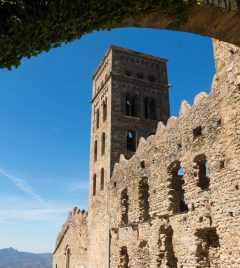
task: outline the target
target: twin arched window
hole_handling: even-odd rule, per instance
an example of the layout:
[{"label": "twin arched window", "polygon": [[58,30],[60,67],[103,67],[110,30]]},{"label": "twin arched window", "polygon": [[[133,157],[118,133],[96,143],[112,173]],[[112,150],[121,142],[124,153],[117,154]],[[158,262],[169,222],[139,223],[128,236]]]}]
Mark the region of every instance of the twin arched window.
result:
[{"label": "twin arched window", "polygon": [[[102,121],[105,122],[107,118],[107,99],[103,101],[102,117]],[[97,130],[100,126],[100,111],[98,108],[95,113],[95,122],[96,128]]]},{"label": "twin arched window", "polygon": [[[92,195],[94,196],[96,195],[97,185],[97,176],[95,173],[93,177],[92,191]],[[105,178],[104,180],[105,175],[104,168],[101,169],[100,185],[100,189],[101,191],[104,190],[104,182]]]},{"label": "twin arched window", "polygon": [[[157,120],[158,120],[157,115],[157,111],[156,102],[154,98],[152,98],[146,97],[144,100],[144,115],[146,119]],[[137,100],[136,96],[133,96],[127,93],[126,97],[125,98],[125,114],[128,116],[136,117],[137,115]]]},{"label": "twin arched window", "polygon": [[[105,133],[103,133],[101,139],[101,155],[104,155],[105,153],[105,149],[106,137]],[[97,140],[95,140],[94,145],[94,162],[96,162],[98,157],[98,144]]]}]

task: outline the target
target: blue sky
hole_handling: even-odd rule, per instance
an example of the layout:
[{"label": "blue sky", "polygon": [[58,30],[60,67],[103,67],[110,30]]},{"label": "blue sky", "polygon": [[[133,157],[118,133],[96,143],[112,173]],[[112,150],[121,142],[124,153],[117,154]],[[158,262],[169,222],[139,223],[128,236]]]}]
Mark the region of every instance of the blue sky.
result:
[{"label": "blue sky", "polygon": [[67,217],[67,212],[75,206],[87,209],[90,127],[90,103],[92,88],[92,75],[107,49],[112,44],[169,59],[168,68],[169,83],[173,85],[170,89],[170,96],[171,114],[177,116],[182,99],[187,99],[191,105],[195,95],[202,91],[209,92],[214,72],[213,54],[211,40],[197,35],[160,30],[128,28],[109,31],[95,32],[62,47],[40,55],[36,58],[24,59],[20,67],[11,71],[0,70],[0,227],[0,248],[11,246],[23,251],[40,252],[53,252],[56,236]]}]

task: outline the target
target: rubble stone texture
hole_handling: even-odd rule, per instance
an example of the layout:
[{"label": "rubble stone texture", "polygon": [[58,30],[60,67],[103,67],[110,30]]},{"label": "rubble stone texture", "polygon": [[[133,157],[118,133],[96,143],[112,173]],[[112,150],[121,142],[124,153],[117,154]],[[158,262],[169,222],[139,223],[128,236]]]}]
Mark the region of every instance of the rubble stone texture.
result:
[{"label": "rubble stone texture", "polygon": [[[168,84],[167,77],[166,60],[135,52],[114,46],[111,46],[98,67],[93,77],[92,121],[90,157],[89,200],[88,228],[95,231],[88,234],[89,243],[88,252],[88,267],[108,267],[109,263],[109,218],[108,197],[109,199],[108,187],[110,179],[115,163],[119,161],[120,154],[124,154],[126,158],[130,158],[136,150],[137,142],[140,137],[147,137],[155,132],[159,121],[166,122],[170,115],[169,107]],[[129,140],[127,143],[127,135],[129,135]]]},{"label": "rubble stone texture", "polygon": [[73,211],[69,212],[68,218],[66,222],[62,227],[62,229],[58,236],[56,240],[56,245],[54,253],[53,264],[53,268],[60,268],[71,267],[82,268],[87,267],[87,250],[88,242],[87,233],[88,235],[87,226],[87,213],[83,210],[77,209],[79,208],[74,208]]},{"label": "rubble stone texture", "polygon": [[[139,82],[142,78],[136,79],[131,85],[129,76],[121,74],[121,60],[116,62],[119,67],[119,76],[114,76],[114,49],[110,49],[109,67],[110,74],[108,90],[100,89],[99,94],[93,101],[91,157],[89,201],[89,214],[86,222],[79,223],[79,227],[84,229],[85,239],[80,242],[87,245],[87,251],[81,256],[82,251],[77,250],[79,230],[75,229],[74,237],[64,228],[54,255],[54,268],[76,268],[78,260],[82,267],[95,268],[115,268],[196,267],[240,267],[240,169],[240,60],[240,49],[233,45],[213,40],[216,71],[212,85],[212,89],[209,95],[203,92],[196,96],[192,107],[183,100],[178,118],[172,117],[168,118],[169,112],[167,90],[162,96],[162,87],[156,97],[165,97],[166,107],[161,106],[160,121],[157,126],[156,134],[148,136],[157,125],[153,122],[149,129],[146,121],[140,113],[138,118],[127,116],[121,121],[122,111],[117,108],[127,92],[139,92],[138,100],[150,96],[151,89],[147,87],[147,82]],[[136,128],[138,144],[136,154],[127,154],[126,149],[126,137],[119,135],[130,127]],[[95,110],[107,96],[108,102],[107,118],[105,124],[101,123],[96,131],[93,127],[96,123]],[[104,129],[106,133],[106,147],[105,156],[98,155],[98,160],[94,161],[95,154],[94,147],[95,139],[99,140]],[[102,166],[106,173],[104,189],[100,190]],[[126,62],[125,67],[131,66],[134,74],[139,72],[137,64]],[[66,247],[71,250],[69,267],[66,261]],[[97,72],[101,73],[103,62]],[[94,183],[94,174],[96,174],[96,183]],[[95,91],[99,84],[94,84]],[[99,105],[95,102],[99,97]],[[102,62],[107,61],[107,55]],[[115,49],[121,54],[121,50]],[[138,87],[144,89],[138,91]],[[117,164],[120,152],[120,160]]]}]

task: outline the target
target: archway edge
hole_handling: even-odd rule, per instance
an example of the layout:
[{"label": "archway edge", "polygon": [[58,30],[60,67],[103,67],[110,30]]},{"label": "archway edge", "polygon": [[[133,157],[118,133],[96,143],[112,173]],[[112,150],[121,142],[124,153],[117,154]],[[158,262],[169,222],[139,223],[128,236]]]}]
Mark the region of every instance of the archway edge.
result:
[{"label": "archway edge", "polygon": [[[48,51],[53,48],[60,46],[62,42],[69,42],[81,37],[84,34],[92,32],[93,30],[118,28],[123,27],[138,27],[174,30],[193,33],[211,37],[240,46],[240,16],[239,14],[240,0],[177,0],[167,1],[163,0],[153,1],[132,1],[126,4],[115,1],[111,2],[99,0],[79,1],[75,2],[72,7],[68,1],[61,2],[61,6],[54,1],[44,1],[29,5],[24,2],[25,6],[21,6],[22,1],[18,0],[14,1],[6,1],[0,0],[0,68],[10,68],[19,65],[22,58],[35,56],[44,51]],[[13,2],[17,6],[11,6]]]},{"label": "archway edge", "polygon": [[[231,7],[223,5],[219,5],[221,1],[213,1],[213,4],[195,5],[191,8],[189,16],[187,22],[179,25],[175,25],[172,20],[161,14],[161,12],[157,12],[153,15],[142,18],[134,19],[128,19],[125,23],[125,27],[139,27],[159,29],[173,30],[192,33],[210,37],[217,39],[221,41],[227,42],[240,47],[240,15],[238,11],[237,1],[225,1],[228,2],[234,2]],[[219,2],[218,4],[214,2]]]}]

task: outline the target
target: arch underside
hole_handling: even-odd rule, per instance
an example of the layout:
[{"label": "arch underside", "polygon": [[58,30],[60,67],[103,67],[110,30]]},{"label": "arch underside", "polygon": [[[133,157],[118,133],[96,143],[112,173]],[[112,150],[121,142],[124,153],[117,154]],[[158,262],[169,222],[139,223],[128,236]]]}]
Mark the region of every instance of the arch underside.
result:
[{"label": "arch underside", "polygon": [[240,0],[192,0],[186,1],[182,0],[166,1],[161,0],[145,2],[131,1],[131,3],[123,4],[119,5],[118,1],[109,2],[100,0],[98,5],[90,1],[81,1],[71,4],[66,1],[60,5],[49,1],[43,1],[40,6],[28,6],[27,1],[23,8],[20,6],[7,7],[3,8],[6,3],[0,0],[0,35],[0,68],[10,68],[19,65],[22,58],[35,56],[44,51],[48,51],[53,48],[60,46],[62,42],[70,42],[82,36],[95,30],[125,27],[138,27],[173,30],[193,33],[207,36],[240,46]]},{"label": "arch underside", "polygon": [[[124,24],[125,27],[139,27],[159,29],[173,30],[192,33],[210,37],[226,42],[231,43],[237,46],[240,46],[240,16],[237,5],[237,1],[231,1],[211,1],[215,3],[212,5],[208,4],[204,5],[196,5],[191,9],[187,23],[181,23],[180,25],[176,25],[173,21],[163,15],[160,11],[150,16],[144,18],[134,19],[128,19]],[[225,4],[230,2],[233,4]],[[221,2],[225,3],[223,6]],[[217,4],[214,2],[220,2]]]}]

